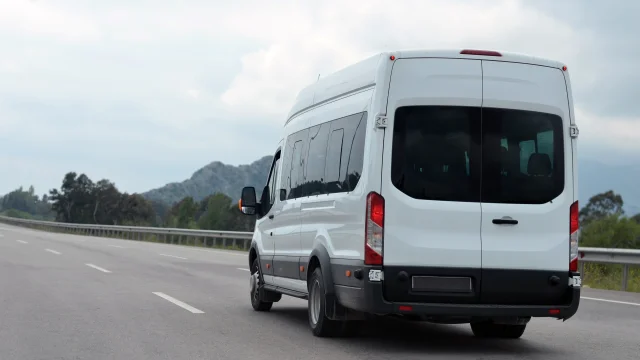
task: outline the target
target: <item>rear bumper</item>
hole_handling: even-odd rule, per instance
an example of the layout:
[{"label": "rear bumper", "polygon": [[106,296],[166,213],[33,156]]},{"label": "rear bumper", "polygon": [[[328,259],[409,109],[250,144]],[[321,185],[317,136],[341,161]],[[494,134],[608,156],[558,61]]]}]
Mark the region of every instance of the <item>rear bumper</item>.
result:
[{"label": "rear bumper", "polygon": [[[382,282],[373,282],[368,279],[369,270],[376,268],[363,267],[364,278],[362,282],[362,287],[339,285],[335,286],[336,295],[340,304],[347,308],[367,313],[380,314],[386,315],[391,314],[454,317],[547,317],[567,320],[577,312],[580,300],[580,287],[567,287],[567,295],[563,304],[528,305],[524,304],[499,304],[466,302],[462,303],[447,303],[445,299],[439,302],[388,301],[385,297],[385,288]],[[449,301],[456,301],[450,298]]]}]

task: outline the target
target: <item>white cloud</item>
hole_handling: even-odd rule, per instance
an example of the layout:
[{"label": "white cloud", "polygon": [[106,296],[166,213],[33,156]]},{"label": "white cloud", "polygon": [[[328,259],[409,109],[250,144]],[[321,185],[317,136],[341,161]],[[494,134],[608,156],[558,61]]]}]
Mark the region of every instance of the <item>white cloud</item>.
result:
[{"label": "white cloud", "polygon": [[[566,25],[517,1],[484,2],[432,1],[416,0],[389,5],[388,1],[349,2],[327,1],[300,9],[295,13],[270,11],[270,5],[258,6],[254,14],[266,12],[266,16],[251,16],[243,22],[245,15],[240,13],[225,17],[225,26],[243,36],[252,37],[266,45],[242,57],[242,69],[221,98],[231,111],[249,111],[253,113],[285,114],[300,89],[314,81],[318,75],[336,70],[378,51],[411,48],[452,48],[475,47],[509,50],[550,57],[571,63],[576,60],[582,44],[579,35]],[[241,26],[249,22],[252,26]]]}]

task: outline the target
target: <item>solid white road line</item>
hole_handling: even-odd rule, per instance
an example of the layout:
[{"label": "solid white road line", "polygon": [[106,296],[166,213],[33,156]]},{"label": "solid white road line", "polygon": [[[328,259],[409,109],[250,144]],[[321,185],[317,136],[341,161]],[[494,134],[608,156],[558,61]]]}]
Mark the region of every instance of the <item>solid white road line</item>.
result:
[{"label": "solid white road line", "polygon": [[246,271],[251,271],[249,269],[241,268],[236,268],[239,270]]},{"label": "solid white road line", "polygon": [[117,245],[108,245],[108,246],[116,248],[125,248],[123,246]]},{"label": "solid white road line", "polygon": [[45,249],[45,251],[58,255],[61,255],[61,253],[57,251],[50,249]]},{"label": "solid white road line", "polygon": [[178,259],[187,260],[187,258],[171,255],[165,254],[164,254],[159,254],[159,255],[167,257],[178,258]]},{"label": "solid white road line", "polygon": [[182,308],[195,314],[200,314],[204,313],[204,312],[189,305],[181,301],[167,295],[161,292],[154,292],[152,293]]},{"label": "solid white road line", "polygon": [[88,263],[84,265],[86,265],[90,267],[105,273],[111,273],[111,271],[105,269],[89,263]]},{"label": "solid white road line", "polygon": [[18,242],[24,244],[28,244],[28,242],[21,240],[15,240]]},{"label": "solid white road line", "polygon": [[581,299],[589,300],[594,301],[606,302],[620,304],[636,306],[640,306],[640,303],[627,302],[621,301],[612,300],[596,298],[587,297],[581,296]]}]

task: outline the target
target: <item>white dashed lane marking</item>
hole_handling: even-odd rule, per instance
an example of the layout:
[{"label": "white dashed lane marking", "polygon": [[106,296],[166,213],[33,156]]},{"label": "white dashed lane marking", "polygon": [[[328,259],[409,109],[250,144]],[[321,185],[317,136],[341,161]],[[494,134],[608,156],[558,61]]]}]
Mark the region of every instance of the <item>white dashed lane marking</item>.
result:
[{"label": "white dashed lane marking", "polygon": [[173,255],[163,254],[158,254],[161,256],[169,257],[185,260],[187,260],[187,258],[177,256]]},{"label": "white dashed lane marking", "polygon": [[204,312],[185,303],[161,292],[154,292],[152,293],[182,308],[195,314],[203,314]]},{"label": "white dashed lane marking", "polygon": [[105,273],[111,273],[111,271],[105,269],[89,263],[88,263],[84,265],[86,265],[92,268]]},{"label": "white dashed lane marking", "polygon": [[640,306],[640,303],[627,302],[623,301],[612,300],[596,298],[587,297],[581,296],[581,299],[589,300],[594,301],[604,302],[613,303],[619,304],[636,306]]}]

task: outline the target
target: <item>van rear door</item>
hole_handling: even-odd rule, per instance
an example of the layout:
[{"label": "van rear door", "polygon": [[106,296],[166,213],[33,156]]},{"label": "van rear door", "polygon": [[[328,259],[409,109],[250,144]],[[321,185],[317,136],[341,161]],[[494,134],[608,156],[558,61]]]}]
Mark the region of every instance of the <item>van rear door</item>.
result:
[{"label": "van rear door", "polygon": [[495,61],[483,61],[482,156],[482,291],[481,302],[505,304],[560,304],[567,290],[569,267],[569,221],[570,207],[574,201],[573,156],[569,132],[570,118],[567,90],[562,70],[543,66]]},{"label": "van rear door", "polygon": [[[384,239],[383,252],[385,298],[389,301],[437,302],[454,300],[459,303],[477,302],[479,298],[481,263],[480,155],[479,143],[481,125],[482,85],[481,60],[458,59],[415,58],[395,60],[391,77],[387,109],[388,125],[385,132],[381,194],[385,199]],[[452,281],[440,278],[432,282],[428,276],[450,276]],[[443,280],[450,285],[436,289],[439,280]]]}]

